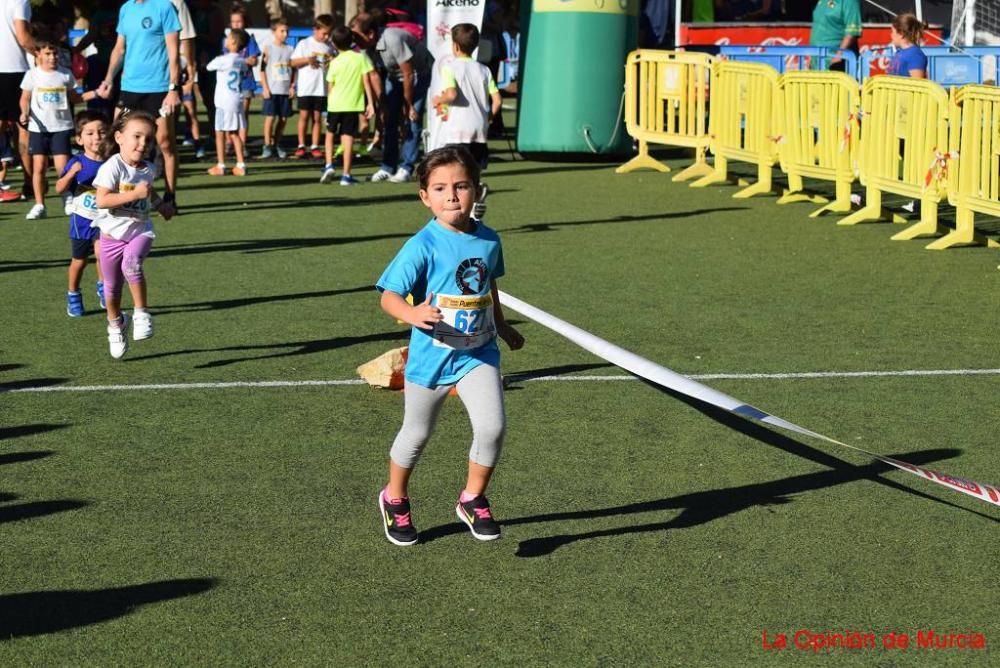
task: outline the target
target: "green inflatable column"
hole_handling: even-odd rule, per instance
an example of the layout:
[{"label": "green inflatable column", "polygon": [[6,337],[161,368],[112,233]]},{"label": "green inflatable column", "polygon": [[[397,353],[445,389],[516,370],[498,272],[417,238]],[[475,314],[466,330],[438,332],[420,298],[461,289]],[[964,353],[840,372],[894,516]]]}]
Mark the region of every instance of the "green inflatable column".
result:
[{"label": "green inflatable column", "polygon": [[636,48],[638,23],[638,0],[521,0],[531,7],[522,35],[521,74],[517,138],[518,150],[523,153],[550,153],[604,155],[622,155],[631,153],[632,140],[625,131],[621,109],[624,80],[624,65],[627,54]]}]

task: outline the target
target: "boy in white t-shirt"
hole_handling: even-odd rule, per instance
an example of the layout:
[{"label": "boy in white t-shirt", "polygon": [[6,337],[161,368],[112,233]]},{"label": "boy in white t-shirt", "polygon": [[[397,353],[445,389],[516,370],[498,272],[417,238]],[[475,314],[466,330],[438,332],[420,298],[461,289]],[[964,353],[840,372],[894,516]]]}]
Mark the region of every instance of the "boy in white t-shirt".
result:
[{"label": "boy in white t-shirt", "polygon": [[249,41],[248,33],[241,29],[232,29],[225,39],[226,54],[215,58],[206,65],[207,70],[216,72],[217,80],[214,100],[216,108],[215,117],[215,135],[217,155],[217,165],[207,170],[209,175],[218,176],[225,175],[225,150],[227,139],[232,143],[237,162],[232,171],[232,175],[243,176],[247,173],[244,155],[244,143],[239,132],[247,127],[247,121],[244,111],[241,83],[247,67],[246,62],[239,54]]},{"label": "boy in white t-shirt", "polygon": [[322,114],[326,105],[326,66],[335,52],[329,43],[329,38],[335,24],[334,17],[325,13],[315,18],[313,35],[298,42],[292,55],[291,66],[297,69],[297,78],[294,90],[299,99],[298,146],[294,156],[301,158],[307,155],[305,143],[307,130],[311,121],[311,145],[308,152],[313,158],[322,158],[324,154],[319,144],[322,121]]},{"label": "boy in white t-shirt", "polygon": [[35,202],[25,218],[30,220],[44,218],[48,215],[43,199],[47,189],[48,156],[52,157],[57,172],[61,174],[69,159],[74,125],[70,104],[93,99],[97,94],[92,91],[79,95],[74,88],[75,83],[72,72],[58,66],[59,48],[55,41],[44,37],[35,38],[36,49],[35,66],[25,73],[21,83],[20,122],[29,126],[29,144],[28,151],[31,156],[32,180]]},{"label": "boy in white t-shirt", "polygon": [[500,110],[502,101],[499,91],[488,68],[471,57],[479,43],[479,31],[476,25],[466,23],[454,25],[451,31],[453,58],[440,65],[441,89],[432,99],[432,103],[441,119],[441,145],[465,145],[476,159],[482,169],[486,168],[488,161],[487,135],[490,123]]},{"label": "boy in white t-shirt", "polygon": [[262,53],[261,81],[263,90],[264,142],[261,158],[268,159],[276,155],[283,160],[286,155],[280,144],[286,122],[291,113],[290,93],[292,88],[295,70],[291,65],[293,48],[286,43],[288,35],[288,23],[283,19],[277,19],[271,22],[272,36],[272,43],[265,46]]}]

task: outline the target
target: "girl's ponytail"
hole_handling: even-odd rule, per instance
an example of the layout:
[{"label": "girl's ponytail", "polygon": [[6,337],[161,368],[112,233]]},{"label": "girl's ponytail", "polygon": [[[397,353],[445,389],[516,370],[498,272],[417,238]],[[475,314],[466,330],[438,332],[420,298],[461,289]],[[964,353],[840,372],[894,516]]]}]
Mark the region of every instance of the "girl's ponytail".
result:
[{"label": "girl's ponytail", "polygon": [[928,24],[919,20],[913,13],[903,13],[898,15],[893,19],[892,24],[896,31],[912,44],[919,45],[922,39],[924,32],[928,29]]}]

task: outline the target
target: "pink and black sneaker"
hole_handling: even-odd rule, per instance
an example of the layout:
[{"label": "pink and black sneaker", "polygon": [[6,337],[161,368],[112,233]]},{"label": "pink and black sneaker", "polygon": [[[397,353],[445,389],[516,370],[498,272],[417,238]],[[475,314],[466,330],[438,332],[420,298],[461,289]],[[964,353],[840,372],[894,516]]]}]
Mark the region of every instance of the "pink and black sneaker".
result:
[{"label": "pink and black sneaker", "polygon": [[418,533],[412,522],[409,498],[387,499],[384,488],[378,495],[378,502],[382,523],[386,538],[392,543],[399,546],[410,546],[418,543]]},{"label": "pink and black sneaker", "polygon": [[483,495],[479,495],[463,503],[460,498],[456,508],[456,514],[469,528],[473,536],[477,539],[483,541],[495,540],[501,538],[501,530],[500,526],[493,517],[488,499]]}]

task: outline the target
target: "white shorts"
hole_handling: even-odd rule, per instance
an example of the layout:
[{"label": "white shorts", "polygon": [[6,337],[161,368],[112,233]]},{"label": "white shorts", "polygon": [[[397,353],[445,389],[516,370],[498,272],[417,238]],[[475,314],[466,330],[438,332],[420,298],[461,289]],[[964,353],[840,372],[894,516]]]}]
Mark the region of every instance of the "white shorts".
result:
[{"label": "white shorts", "polygon": [[222,109],[217,107],[215,115],[215,131],[237,131],[247,127],[246,119],[242,111],[231,111]]}]

